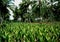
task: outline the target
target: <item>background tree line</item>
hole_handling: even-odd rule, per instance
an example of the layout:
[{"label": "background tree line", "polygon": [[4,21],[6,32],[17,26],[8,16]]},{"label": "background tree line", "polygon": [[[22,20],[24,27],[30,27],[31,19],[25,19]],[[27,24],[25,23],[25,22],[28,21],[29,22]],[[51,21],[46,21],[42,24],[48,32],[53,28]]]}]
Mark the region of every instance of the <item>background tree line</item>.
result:
[{"label": "background tree line", "polygon": [[[2,19],[7,21],[8,19],[9,21],[9,10],[6,8],[8,7],[12,10],[14,14],[14,21],[17,21],[19,17],[20,19],[21,17],[21,21],[24,22],[34,22],[47,21],[47,22],[50,21],[60,21],[60,1],[58,0],[52,0],[54,1],[50,0],[51,1],[44,0],[40,1],[42,0],[22,0],[22,3],[19,4],[19,10],[16,6],[13,11],[13,9],[10,5],[7,4],[9,4],[11,0],[0,0],[0,22],[1,20]],[[30,8],[29,9],[29,7],[30,7]]]}]

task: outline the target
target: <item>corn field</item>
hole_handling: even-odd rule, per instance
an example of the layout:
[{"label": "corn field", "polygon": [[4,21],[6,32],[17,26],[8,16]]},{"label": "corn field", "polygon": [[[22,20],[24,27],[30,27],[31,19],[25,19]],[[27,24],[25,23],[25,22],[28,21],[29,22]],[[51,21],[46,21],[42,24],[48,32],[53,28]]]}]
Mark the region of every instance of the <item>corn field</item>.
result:
[{"label": "corn field", "polygon": [[12,22],[14,23],[7,23],[0,26],[0,42],[60,42],[60,23],[59,22],[57,23],[26,23],[14,22],[16,23]]}]

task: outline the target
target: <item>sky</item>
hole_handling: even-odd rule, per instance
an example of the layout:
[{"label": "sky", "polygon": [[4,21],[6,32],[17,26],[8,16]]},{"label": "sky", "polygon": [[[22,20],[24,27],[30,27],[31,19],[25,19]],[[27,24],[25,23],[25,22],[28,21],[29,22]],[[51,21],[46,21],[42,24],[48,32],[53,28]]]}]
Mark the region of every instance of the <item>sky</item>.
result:
[{"label": "sky", "polygon": [[19,7],[19,4],[23,1],[21,0],[11,0],[9,4],[10,5],[14,5],[18,7]]},{"label": "sky", "polygon": [[13,0],[15,1],[14,3],[18,8],[19,5],[22,1],[23,0]]}]

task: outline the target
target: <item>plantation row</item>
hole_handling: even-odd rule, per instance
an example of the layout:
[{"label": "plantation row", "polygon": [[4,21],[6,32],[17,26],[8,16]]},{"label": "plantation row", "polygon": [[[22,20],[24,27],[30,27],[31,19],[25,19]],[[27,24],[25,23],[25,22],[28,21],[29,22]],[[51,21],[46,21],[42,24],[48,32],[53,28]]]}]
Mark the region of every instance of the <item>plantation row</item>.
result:
[{"label": "plantation row", "polygon": [[60,23],[21,23],[17,22],[19,23],[9,23],[3,24],[3,27],[1,24],[0,29],[0,42],[60,42]]}]

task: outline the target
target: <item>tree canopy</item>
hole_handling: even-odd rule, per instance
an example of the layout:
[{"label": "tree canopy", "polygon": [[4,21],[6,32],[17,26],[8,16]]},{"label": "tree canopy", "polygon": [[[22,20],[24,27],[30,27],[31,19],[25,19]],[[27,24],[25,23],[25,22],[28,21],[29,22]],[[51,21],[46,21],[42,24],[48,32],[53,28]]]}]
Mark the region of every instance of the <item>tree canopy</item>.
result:
[{"label": "tree canopy", "polygon": [[[14,17],[15,19],[13,20],[17,20],[20,16],[22,20],[20,20],[24,22],[26,19],[27,17],[28,21],[33,21],[34,23],[35,19],[35,18],[39,18],[42,17],[44,19],[42,21],[46,21],[44,20],[49,21],[60,21],[60,13],[59,15],[60,11],[60,6],[59,8],[60,4],[60,1],[58,0],[22,0],[22,1],[19,5],[19,10],[18,8],[14,6],[15,7],[14,11],[13,8],[9,6],[9,7],[14,13]],[[4,19],[8,18],[8,12],[7,7],[9,3],[11,0],[0,0],[0,17],[4,17],[2,18]],[[38,20],[40,21],[42,20]],[[17,3],[16,2],[16,4],[17,4]],[[32,9],[29,9],[30,8]]]}]

